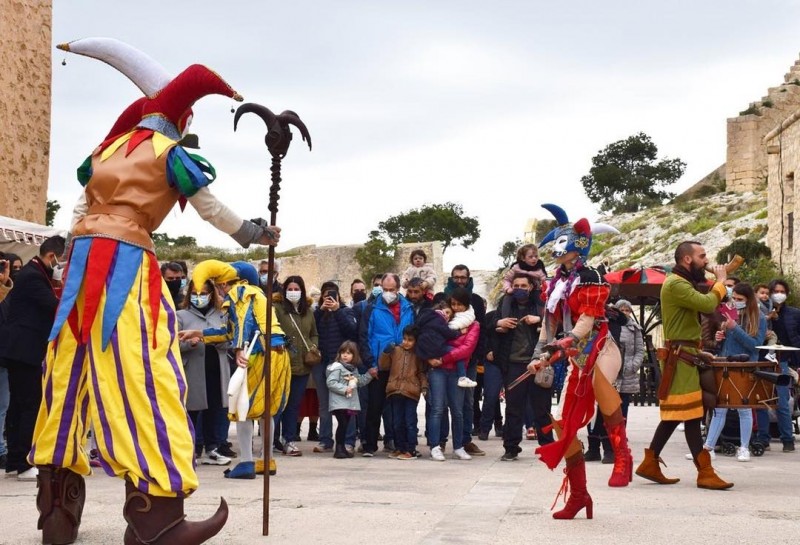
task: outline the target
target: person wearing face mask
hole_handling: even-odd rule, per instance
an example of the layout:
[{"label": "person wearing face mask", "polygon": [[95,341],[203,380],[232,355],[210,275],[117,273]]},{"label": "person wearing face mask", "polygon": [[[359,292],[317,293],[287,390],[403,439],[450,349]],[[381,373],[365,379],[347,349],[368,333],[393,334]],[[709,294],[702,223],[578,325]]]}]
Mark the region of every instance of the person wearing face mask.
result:
[{"label": "person wearing face mask", "polygon": [[[232,459],[216,451],[227,439],[227,433],[224,437],[220,435],[221,424],[227,423],[228,387],[230,379],[230,368],[227,362],[227,351],[230,345],[227,340],[213,343],[196,339],[191,339],[179,343],[187,384],[186,407],[195,429],[195,448],[199,456],[205,448],[205,454],[200,461],[204,465],[229,465]],[[227,329],[227,317],[221,308],[221,301],[211,280],[204,283],[199,289],[193,286],[181,309],[177,313],[179,330]]]},{"label": "person wearing face mask", "polygon": [[[755,293],[750,284],[738,282],[731,289],[731,301],[738,314],[737,319],[727,318],[716,335],[717,341],[721,343],[720,357],[744,354],[749,356],[749,361],[759,361],[758,346],[763,344],[767,329],[765,317],[761,315]],[[740,429],[740,446],[736,453],[738,461],[743,462],[751,461],[749,447],[753,423],[752,409],[748,408],[738,409]],[[715,447],[725,424],[728,409],[716,407],[711,422],[710,422],[704,448],[712,459]]]},{"label": "person wearing face mask", "polygon": [[[774,332],[777,336],[778,344],[793,347],[800,348],[800,309],[787,304],[787,299],[791,292],[788,283],[781,279],[774,279],[769,283],[770,297],[774,307],[768,316]],[[783,444],[783,452],[795,452],[795,445],[792,424],[789,386],[776,386],[778,400],[776,412],[777,424],[780,439]],[[800,357],[796,351],[776,351],[782,374],[790,374],[791,369],[797,370],[800,361]],[[758,439],[768,450],[771,438],[769,430],[769,412],[765,410],[757,410]]]},{"label": "person wearing face mask", "polygon": [[59,235],[45,239],[39,250],[39,255],[34,257],[16,274],[14,288],[3,303],[8,311],[5,323],[0,329],[0,366],[6,369],[8,374],[9,402],[6,418],[7,450],[6,475],[25,481],[35,481],[39,471],[28,462],[27,457],[31,449],[37,415],[42,398],[42,365],[47,349],[47,338],[55,318],[58,301],[52,282],[53,271],[58,265],[58,257],[65,252],[65,239]]},{"label": "person wearing face mask", "polygon": [[182,306],[183,301],[182,288],[185,284],[183,278],[183,269],[177,262],[168,262],[160,265],[161,275],[166,285],[176,307],[177,308]]},{"label": "person wearing face mask", "polygon": [[[306,286],[302,277],[294,275],[286,278],[283,284],[283,292],[273,295],[274,307],[278,321],[290,342],[291,384],[285,408],[275,415],[274,446],[285,455],[294,457],[301,456],[302,452],[296,444],[299,439],[297,424],[300,404],[307,386],[311,370],[322,366],[318,364],[312,369],[305,365],[304,360],[309,349],[319,345],[319,337],[310,301],[306,293]],[[324,388],[319,388],[320,406],[323,404]],[[324,379],[316,384],[324,384]],[[324,403],[327,406],[327,397]]]},{"label": "person wearing face mask", "polygon": [[[503,382],[506,387],[526,371],[527,364],[533,359],[543,312],[539,298],[540,292],[533,289],[533,280],[528,274],[516,273],[513,278],[510,285],[512,292],[504,295],[499,302],[493,323],[489,326],[495,330],[497,339],[493,362],[500,367],[503,377]],[[531,407],[539,444],[543,445],[553,441],[552,432],[545,432],[544,428],[549,424],[549,413],[552,389],[540,387],[529,380],[512,389],[506,389],[506,420],[503,435],[503,446],[505,451],[501,458],[502,461],[515,461],[522,450],[520,446],[524,424],[524,416],[527,405]]]},{"label": "person wearing face mask", "polygon": [[[413,310],[406,298],[398,293],[400,282],[399,276],[393,273],[385,273],[381,279],[380,285],[381,293],[366,307],[360,323],[359,340],[362,363],[376,379],[368,384],[368,401],[366,413],[366,427],[362,441],[363,457],[373,457],[378,449],[378,438],[385,401],[386,386],[388,381],[388,371],[378,371],[378,360],[380,355],[389,344],[399,345],[403,340],[402,332],[406,326],[414,324]],[[384,440],[388,442],[390,424],[384,421],[386,433]]]}]

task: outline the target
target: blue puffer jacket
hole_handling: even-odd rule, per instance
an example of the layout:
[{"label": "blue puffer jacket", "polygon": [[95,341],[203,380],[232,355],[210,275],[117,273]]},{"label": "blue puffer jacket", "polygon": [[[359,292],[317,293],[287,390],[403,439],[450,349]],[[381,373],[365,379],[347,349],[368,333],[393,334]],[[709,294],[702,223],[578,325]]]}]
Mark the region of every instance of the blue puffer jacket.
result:
[{"label": "blue puffer jacket", "polygon": [[725,337],[722,347],[719,353],[720,356],[726,356],[742,354],[748,354],[750,361],[759,361],[759,351],[756,346],[763,345],[766,333],[766,320],[764,316],[759,314],[759,325],[758,330],[755,336],[749,335],[738,323],[734,328],[726,330]]},{"label": "blue puffer jacket", "polygon": [[397,300],[400,307],[400,318],[399,323],[396,322],[391,309],[387,306],[382,297],[378,298],[366,307],[360,324],[359,339],[359,346],[363,365],[368,368],[377,366],[379,356],[390,343],[398,344],[402,343],[402,331],[409,325],[414,324],[414,313],[411,305],[404,296],[400,295]]},{"label": "blue puffer jacket", "polygon": [[326,365],[336,360],[337,353],[342,343],[347,340],[358,341],[357,322],[351,308],[341,307],[333,312],[324,311],[318,308],[314,313],[319,340],[318,346],[322,354],[322,364]]}]

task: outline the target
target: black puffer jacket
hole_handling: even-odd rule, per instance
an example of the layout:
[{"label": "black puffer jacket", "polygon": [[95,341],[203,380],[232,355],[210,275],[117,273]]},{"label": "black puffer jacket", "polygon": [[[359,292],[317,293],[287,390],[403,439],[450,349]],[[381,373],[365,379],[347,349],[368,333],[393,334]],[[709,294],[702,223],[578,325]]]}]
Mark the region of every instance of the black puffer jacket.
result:
[{"label": "black puffer jacket", "polygon": [[322,354],[322,363],[326,365],[335,361],[339,349],[342,343],[347,340],[357,342],[358,338],[357,322],[352,309],[342,305],[338,310],[332,312],[316,309],[314,313],[319,340],[319,348]]}]

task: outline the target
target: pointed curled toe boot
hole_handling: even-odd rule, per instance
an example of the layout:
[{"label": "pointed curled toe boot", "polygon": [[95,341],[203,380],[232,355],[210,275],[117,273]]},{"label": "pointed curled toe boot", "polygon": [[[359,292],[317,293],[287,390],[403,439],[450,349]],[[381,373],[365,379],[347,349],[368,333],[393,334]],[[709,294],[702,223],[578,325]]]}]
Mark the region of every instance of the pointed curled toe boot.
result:
[{"label": "pointed curled toe boot", "polygon": [[227,503],[221,498],[220,505],[215,514],[203,521],[193,522],[186,521],[183,506],[184,498],[151,496],[140,491],[130,482],[126,480],[126,498],[123,514],[128,526],[124,535],[124,545],[199,545],[217,534],[227,521],[228,513]]},{"label": "pointed curled toe boot", "polygon": [[69,470],[52,466],[38,466],[38,477],[37,508],[40,514],[37,527],[42,530],[42,544],[47,545],[64,545],[73,543],[77,539],[85,498],[85,483],[82,476]]},{"label": "pointed curled toe boot", "polygon": [[572,519],[585,507],[587,519],[593,519],[593,501],[587,490],[586,481],[585,462],[583,454],[584,453],[580,452],[566,459],[565,476],[559,495],[563,492],[568,498],[563,509],[553,513],[553,519]]},{"label": "pointed curled toe boot", "polygon": [[668,478],[661,473],[660,464],[666,465],[661,458],[657,456],[653,450],[646,448],[644,451],[644,459],[635,471],[636,475],[659,484],[675,484],[681,480],[678,478]]},{"label": "pointed curled toe boot", "polygon": [[695,459],[695,464],[698,470],[697,483],[697,488],[702,488],[716,490],[724,490],[733,487],[735,483],[729,483],[721,479],[715,472],[711,464],[710,454],[706,449],[702,449]]},{"label": "pointed curled toe boot", "polygon": [[608,486],[613,487],[623,487],[628,486],[632,479],[632,456],[628,444],[625,425],[625,419],[614,425],[610,425],[606,424],[609,442],[614,454],[614,466],[608,482]]}]

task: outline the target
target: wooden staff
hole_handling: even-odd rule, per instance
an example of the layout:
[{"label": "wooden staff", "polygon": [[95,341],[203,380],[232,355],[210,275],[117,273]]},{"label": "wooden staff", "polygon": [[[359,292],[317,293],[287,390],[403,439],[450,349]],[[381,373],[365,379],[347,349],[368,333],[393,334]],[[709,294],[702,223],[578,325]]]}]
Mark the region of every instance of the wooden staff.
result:
[{"label": "wooden staff", "polygon": [[[269,226],[276,226],[281,178],[281,161],[288,151],[292,136],[289,126],[295,125],[311,150],[311,139],[307,129],[296,113],[287,110],[278,115],[273,114],[268,108],[254,103],[245,103],[237,109],[234,118],[234,131],[236,130],[239,118],[246,113],[251,112],[261,117],[267,127],[265,143],[272,158],[271,169],[271,182],[268,208],[270,212]],[[268,270],[265,344],[265,361],[262,378],[265,395],[265,411],[261,423],[264,464],[263,509],[262,535],[269,536],[269,463],[272,449],[271,404],[271,350],[272,304],[275,246],[270,244],[268,252]],[[266,226],[264,219],[252,220],[260,225]]]}]

